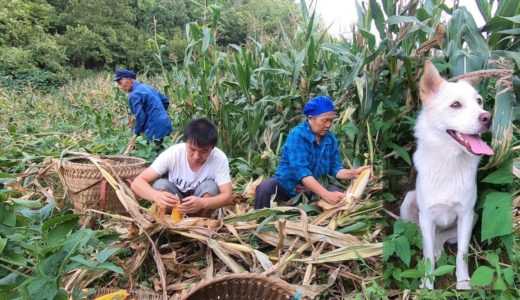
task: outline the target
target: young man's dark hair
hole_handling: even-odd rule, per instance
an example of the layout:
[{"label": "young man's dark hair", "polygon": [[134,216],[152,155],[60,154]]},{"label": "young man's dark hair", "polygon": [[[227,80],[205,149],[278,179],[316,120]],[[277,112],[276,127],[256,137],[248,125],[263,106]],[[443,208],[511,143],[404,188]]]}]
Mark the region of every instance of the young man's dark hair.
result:
[{"label": "young man's dark hair", "polygon": [[218,134],[217,127],[211,122],[205,118],[198,118],[189,122],[184,129],[183,140],[185,142],[191,141],[193,143],[197,146],[202,147],[213,147],[217,144]]}]

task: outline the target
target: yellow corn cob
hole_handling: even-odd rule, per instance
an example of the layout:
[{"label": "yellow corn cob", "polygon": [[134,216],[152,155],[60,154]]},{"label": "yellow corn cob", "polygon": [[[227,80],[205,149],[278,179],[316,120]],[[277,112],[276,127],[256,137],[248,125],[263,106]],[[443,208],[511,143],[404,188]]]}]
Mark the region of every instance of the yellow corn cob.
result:
[{"label": "yellow corn cob", "polygon": [[129,295],[126,290],[118,290],[118,291],[108,294],[95,298],[95,300],[125,300]]},{"label": "yellow corn cob", "polygon": [[182,215],[179,211],[177,207],[174,207],[172,210],[171,216],[171,220],[174,224],[178,223],[182,219]]},{"label": "yellow corn cob", "polygon": [[370,178],[371,172],[371,168],[366,168],[361,172],[359,176],[348,189],[345,195],[344,200],[349,201],[353,199],[359,199],[362,195]]}]

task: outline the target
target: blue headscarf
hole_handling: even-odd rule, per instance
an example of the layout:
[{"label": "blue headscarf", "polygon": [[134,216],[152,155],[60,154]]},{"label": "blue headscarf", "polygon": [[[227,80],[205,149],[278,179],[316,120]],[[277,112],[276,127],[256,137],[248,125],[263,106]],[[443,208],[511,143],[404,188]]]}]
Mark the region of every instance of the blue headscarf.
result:
[{"label": "blue headscarf", "polygon": [[317,116],[324,113],[334,111],[334,104],[331,98],[330,98],[326,96],[317,96],[308,101],[304,108],[303,113],[307,116]]}]

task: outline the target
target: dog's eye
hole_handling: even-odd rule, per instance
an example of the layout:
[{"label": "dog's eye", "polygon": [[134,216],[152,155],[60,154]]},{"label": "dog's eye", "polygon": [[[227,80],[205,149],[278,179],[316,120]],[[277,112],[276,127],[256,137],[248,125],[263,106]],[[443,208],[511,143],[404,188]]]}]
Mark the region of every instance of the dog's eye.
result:
[{"label": "dog's eye", "polygon": [[453,102],[450,106],[451,108],[458,109],[462,107],[460,106],[462,106],[460,102],[456,101],[457,102]]},{"label": "dog's eye", "polygon": [[480,106],[481,104],[482,106],[483,100],[480,96],[478,97],[477,98],[477,102]]}]

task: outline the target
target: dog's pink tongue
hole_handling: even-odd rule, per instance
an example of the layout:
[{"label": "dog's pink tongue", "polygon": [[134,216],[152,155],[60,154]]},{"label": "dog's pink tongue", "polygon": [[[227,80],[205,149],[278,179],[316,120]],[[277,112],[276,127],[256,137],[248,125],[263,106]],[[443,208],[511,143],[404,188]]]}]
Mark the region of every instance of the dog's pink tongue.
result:
[{"label": "dog's pink tongue", "polygon": [[479,155],[492,155],[494,154],[493,149],[488,146],[478,135],[469,135],[463,134],[464,139],[467,141],[470,147],[472,152]]}]

